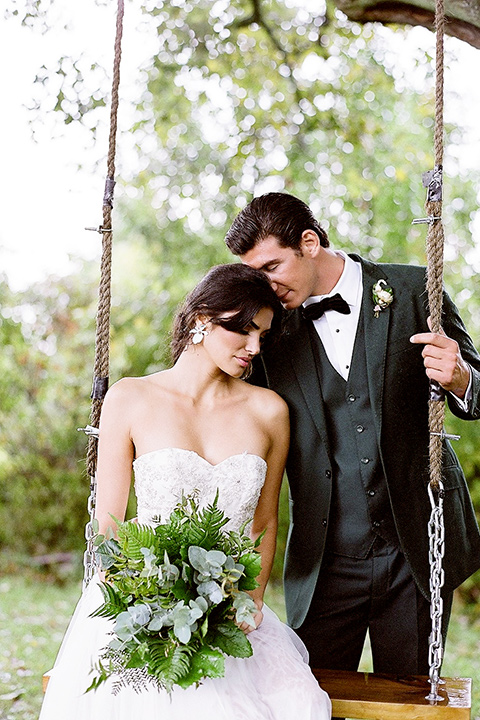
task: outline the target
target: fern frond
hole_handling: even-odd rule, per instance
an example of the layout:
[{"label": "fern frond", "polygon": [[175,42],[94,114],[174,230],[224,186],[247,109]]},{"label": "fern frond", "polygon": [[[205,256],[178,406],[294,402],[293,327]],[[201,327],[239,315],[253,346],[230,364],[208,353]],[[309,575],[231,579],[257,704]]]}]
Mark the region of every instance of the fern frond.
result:
[{"label": "fern frond", "polygon": [[193,646],[179,645],[172,640],[167,646],[163,641],[155,644],[150,644],[150,650],[147,667],[149,673],[155,677],[167,690],[171,690],[172,686],[188,674],[191,663],[191,656],[194,650]]},{"label": "fern frond", "polygon": [[141,552],[141,548],[146,548],[155,547],[156,543],[156,536],[154,528],[146,525],[142,525],[131,521],[119,524],[118,531],[118,539],[124,553],[129,558],[136,561],[142,560],[143,556]]},{"label": "fern frond", "polygon": [[100,587],[104,596],[104,604],[98,608],[98,609],[91,613],[90,617],[100,617],[112,619],[116,618],[120,613],[127,609],[128,603],[123,601],[121,597],[109,583],[102,583]]},{"label": "fern frond", "polygon": [[188,529],[188,540],[189,544],[198,545],[208,550],[221,541],[222,534],[222,529],[228,520],[223,511],[218,508],[218,492],[213,503],[209,505],[197,514],[193,514]]},{"label": "fern frond", "polygon": [[183,526],[174,522],[171,522],[167,525],[159,525],[156,529],[157,546],[162,552],[166,551],[171,561],[174,562],[180,557],[180,549],[185,541]]}]

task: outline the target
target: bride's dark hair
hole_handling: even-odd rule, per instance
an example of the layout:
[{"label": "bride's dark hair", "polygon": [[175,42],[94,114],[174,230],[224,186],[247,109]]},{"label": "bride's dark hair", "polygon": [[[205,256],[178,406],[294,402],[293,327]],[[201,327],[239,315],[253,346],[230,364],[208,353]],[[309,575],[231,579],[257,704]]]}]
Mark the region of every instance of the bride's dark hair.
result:
[{"label": "bride's dark hair", "polygon": [[[274,334],[279,328],[282,307],[265,274],[244,264],[234,263],[213,267],[194,289],[190,292],[176,316],[173,327],[171,348],[174,364],[191,340],[190,332],[199,316],[204,315],[213,323],[233,332],[242,332],[249,325],[256,314],[264,307],[270,307],[274,313],[270,334]],[[227,318],[224,317],[226,313],[234,313]]]}]

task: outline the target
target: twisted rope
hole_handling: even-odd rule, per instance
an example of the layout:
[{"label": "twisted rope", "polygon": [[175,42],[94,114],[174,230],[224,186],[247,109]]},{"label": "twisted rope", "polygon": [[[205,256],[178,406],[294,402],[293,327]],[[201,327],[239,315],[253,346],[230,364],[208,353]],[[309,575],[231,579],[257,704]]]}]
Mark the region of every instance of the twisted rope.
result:
[{"label": "twisted rope", "polygon": [[[109,348],[111,293],[111,275],[113,234],[112,229],[112,215],[114,188],[117,122],[119,99],[120,65],[121,59],[121,45],[123,30],[124,0],[118,0],[114,52],[109,140],[107,160],[107,174],[103,202],[103,223],[99,230],[102,235],[102,251],[96,322],[95,353],[93,376],[92,400],[90,424],[94,429],[99,427],[101,409],[108,386],[109,364]],[[89,432],[86,461],[87,471],[90,478],[90,495],[88,501],[89,520],[85,529],[85,535],[87,546],[84,555],[84,588],[93,576],[95,568],[93,540],[94,534],[93,523],[95,511],[96,496],[97,434]]]},{"label": "twisted rope", "polygon": [[[426,210],[429,217],[441,218],[429,224],[426,242],[427,266],[427,288],[429,308],[433,332],[439,332],[441,325],[443,294],[443,265],[444,231],[441,217],[442,209],[441,186],[439,199],[431,199],[431,193],[427,192]],[[443,144],[444,126],[443,121],[444,99],[444,27],[445,23],[444,8],[444,0],[437,0],[435,24],[436,34],[436,69],[435,102],[434,157],[435,172],[441,175],[443,167]],[[437,383],[431,383],[431,390],[429,404],[430,448],[430,463],[431,485],[437,491],[442,475],[442,435],[445,413],[444,393]]]},{"label": "twisted rope", "polygon": [[[108,385],[109,363],[109,329],[110,323],[112,244],[113,239],[112,226],[112,217],[115,165],[117,121],[119,98],[120,66],[121,56],[121,43],[123,31],[124,0],[118,0],[112,88],[109,141],[107,161],[107,173],[103,203],[102,248],[95,345],[94,376],[90,422],[93,427],[98,427],[103,399]],[[97,458],[97,441],[95,436],[90,435],[87,452],[87,472],[92,478],[95,474]]]}]

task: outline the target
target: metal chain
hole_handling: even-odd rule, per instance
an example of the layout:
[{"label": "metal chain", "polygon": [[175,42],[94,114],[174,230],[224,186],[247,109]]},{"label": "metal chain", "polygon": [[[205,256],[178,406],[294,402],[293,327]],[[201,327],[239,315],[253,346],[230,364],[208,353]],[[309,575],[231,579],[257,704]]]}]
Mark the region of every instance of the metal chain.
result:
[{"label": "metal chain", "polygon": [[93,540],[95,535],[94,526],[96,487],[96,477],[94,476],[90,482],[90,493],[87,504],[87,510],[89,514],[89,520],[85,527],[86,550],[84,552],[83,560],[84,568],[83,589],[85,589],[95,573],[95,566],[96,568]]},{"label": "metal chain", "polygon": [[430,609],[432,628],[429,643],[429,677],[431,685],[430,694],[425,697],[431,702],[435,702],[445,699],[438,694],[438,686],[440,682],[440,673],[443,657],[442,621],[443,611],[443,600],[441,596],[441,589],[444,584],[444,577],[443,560],[445,548],[445,533],[443,508],[444,492],[443,484],[440,480],[438,489],[432,489],[432,484],[428,485],[428,492],[431,505],[431,514],[428,526],[429,544],[430,582],[431,605]]},{"label": "metal chain", "polygon": [[[87,503],[87,511],[89,515],[89,519],[85,527],[85,532],[86,548],[83,557],[84,574],[83,581],[83,589],[85,589],[95,573],[95,557],[93,539],[95,535],[94,524],[95,511],[96,491],[96,475],[90,476],[90,494]],[[78,428],[79,431],[83,431],[89,437],[98,439],[99,430],[88,424],[85,428]]]}]

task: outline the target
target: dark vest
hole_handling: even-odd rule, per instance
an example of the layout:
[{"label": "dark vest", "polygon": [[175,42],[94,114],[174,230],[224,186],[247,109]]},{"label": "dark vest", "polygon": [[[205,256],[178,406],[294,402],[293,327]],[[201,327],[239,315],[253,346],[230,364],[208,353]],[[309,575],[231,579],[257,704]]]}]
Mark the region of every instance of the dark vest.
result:
[{"label": "dark vest", "polygon": [[316,360],[317,372],[324,404],[333,474],[332,481],[332,497],[327,532],[326,551],[354,558],[366,558],[378,537],[391,544],[399,545],[386,484],[382,470],[368,391],[364,332],[362,314],[359,319],[349,376],[347,381],[335,370],[328,359],[322,343],[311,322],[310,337]]}]

